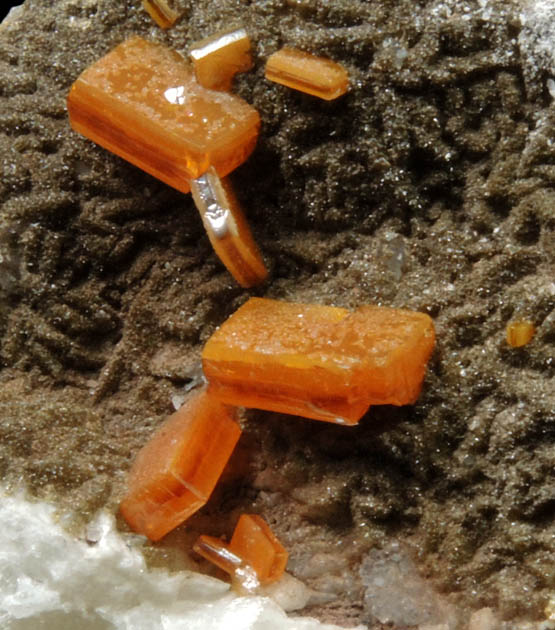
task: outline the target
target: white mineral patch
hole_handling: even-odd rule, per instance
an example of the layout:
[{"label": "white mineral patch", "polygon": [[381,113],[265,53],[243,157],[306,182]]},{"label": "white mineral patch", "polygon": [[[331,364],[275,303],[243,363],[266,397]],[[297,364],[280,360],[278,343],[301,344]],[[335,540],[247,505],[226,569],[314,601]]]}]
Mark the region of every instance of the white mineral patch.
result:
[{"label": "white mineral patch", "polygon": [[96,522],[90,526],[84,540],[73,539],[54,521],[54,508],[46,503],[26,501],[22,496],[12,497],[0,496],[0,627],[4,630],[24,630],[39,628],[45,630],[246,630],[341,630],[335,626],[322,624],[310,618],[290,617],[269,597],[239,597],[230,592],[228,585],[218,580],[191,572],[171,574],[163,570],[148,570],[141,552],[132,546],[115,530],[113,517],[106,513],[100,514]]}]

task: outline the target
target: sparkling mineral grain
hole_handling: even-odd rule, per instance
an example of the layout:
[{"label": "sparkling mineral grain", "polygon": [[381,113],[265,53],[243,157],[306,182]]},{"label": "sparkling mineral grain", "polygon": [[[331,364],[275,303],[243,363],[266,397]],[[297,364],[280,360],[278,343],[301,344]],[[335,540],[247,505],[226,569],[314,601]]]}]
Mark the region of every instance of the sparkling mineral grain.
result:
[{"label": "sparkling mineral grain", "polygon": [[169,417],[137,455],[128,477],[128,493],[120,505],[121,513],[134,531],[146,535],[152,540],[158,540],[189,517],[206,503],[226,464],[239,438],[241,432],[230,409],[202,390],[193,395],[176,413]]},{"label": "sparkling mineral grain", "polygon": [[328,306],[290,303],[252,297],[214,333],[203,349],[203,368],[209,383],[209,391],[228,404],[270,410],[343,424],[355,424],[372,404],[404,405],[415,402],[420,392],[427,364],[435,342],[433,322],[427,315],[411,311],[369,306],[360,307],[355,312]]},{"label": "sparkling mineral grain", "polygon": [[339,64],[329,59],[315,56],[300,50],[286,47],[271,55],[266,63],[265,75],[267,79],[326,100],[332,100],[342,95],[348,90],[349,80],[346,70]]},{"label": "sparkling mineral grain", "polygon": [[258,248],[253,238],[245,217],[228,180],[219,178],[214,168],[210,168],[207,172],[191,182],[191,189],[194,200],[202,218],[204,226],[215,252],[238,283],[244,287],[250,287],[260,283],[266,279],[267,271]]},{"label": "sparkling mineral grain", "polygon": [[70,122],[75,130],[177,189],[187,193],[190,189],[189,180],[198,177],[212,165],[220,176],[225,176],[245,160],[252,151],[256,142],[259,125],[259,116],[256,110],[238,96],[205,89],[197,83],[189,65],[178,53],[138,37],[133,37],[117,47],[83,72],[72,86],[67,100]]}]

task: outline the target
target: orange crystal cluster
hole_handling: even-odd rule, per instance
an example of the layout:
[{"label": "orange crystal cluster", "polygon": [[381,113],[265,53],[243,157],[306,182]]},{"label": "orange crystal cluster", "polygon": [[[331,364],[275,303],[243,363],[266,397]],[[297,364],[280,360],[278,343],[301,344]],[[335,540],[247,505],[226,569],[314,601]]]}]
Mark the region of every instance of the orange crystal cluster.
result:
[{"label": "orange crystal cluster", "polygon": [[200,536],[193,548],[196,552],[229,574],[244,590],[250,590],[260,584],[265,585],[276,581],[282,576],[287,564],[288,554],[267,523],[260,516],[243,514],[239,519],[229,545],[225,543],[220,539],[204,535]]},{"label": "orange crystal cluster", "polygon": [[189,180],[202,175],[212,165],[220,176],[225,176],[244,161],[251,153],[256,143],[260,122],[259,113],[241,98],[232,94],[208,90],[198,84],[188,63],[177,53],[159,45],[135,37],[124,42],[84,71],[73,84],[68,97],[68,110],[71,124],[75,130],[177,189],[187,193],[190,189]]},{"label": "orange crystal cluster", "polygon": [[228,404],[275,411],[344,424],[355,424],[372,404],[403,405],[413,403],[419,395],[427,364],[435,343],[434,325],[430,317],[422,313],[381,307],[363,306],[353,312],[340,308],[317,305],[288,303],[252,297],[216,331],[205,345],[202,355],[204,373],[209,382],[209,393]]},{"label": "orange crystal cluster", "polygon": [[284,47],[269,57],[266,64],[265,75],[267,79],[297,90],[316,96],[325,100],[331,100],[343,95],[349,88],[349,79],[346,70],[339,64],[329,59],[316,56],[298,49]]},{"label": "orange crystal cluster", "polygon": [[157,540],[179,525],[206,503],[226,464],[239,438],[241,431],[234,418],[233,411],[203,390],[193,395],[178,411],[168,418],[151,439],[138,453],[128,477],[128,492],[120,507],[122,514],[134,531],[145,535],[152,540]]},{"label": "orange crystal cluster", "polygon": [[193,62],[196,78],[201,85],[207,88],[217,90],[231,90],[232,81],[236,73],[248,71],[253,65],[250,50],[251,46],[249,38],[244,28],[221,31],[194,44],[189,50],[189,54]]}]

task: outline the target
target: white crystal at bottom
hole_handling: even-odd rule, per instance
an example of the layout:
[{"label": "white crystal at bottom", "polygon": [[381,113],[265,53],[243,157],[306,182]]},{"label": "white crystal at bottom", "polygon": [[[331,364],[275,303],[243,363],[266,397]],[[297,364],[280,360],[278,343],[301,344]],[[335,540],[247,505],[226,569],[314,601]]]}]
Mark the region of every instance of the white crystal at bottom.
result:
[{"label": "white crystal at bottom", "polygon": [[148,570],[140,550],[129,546],[115,529],[113,516],[102,512],[83,537],[89,541],[72,538],[54,520],[54,508],[46,503],[28,501],[22,496],[4,496],[0,493],[0,625],[3,630],[37,627],[46,630],[73,628],[84,630],[183,630],[194,628],[210,630],[341,630],[335,626],[322,624],[311,618],[290,617],[272,600],[266,597],[237,597],[224,582],[189,571],[171,574],[163,570]]}]

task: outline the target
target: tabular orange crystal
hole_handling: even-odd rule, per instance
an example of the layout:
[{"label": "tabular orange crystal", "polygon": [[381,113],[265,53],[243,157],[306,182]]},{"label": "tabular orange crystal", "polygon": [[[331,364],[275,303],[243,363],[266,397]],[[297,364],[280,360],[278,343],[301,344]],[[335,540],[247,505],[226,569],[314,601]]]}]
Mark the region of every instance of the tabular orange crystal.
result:
[{"label": "tabular orange crystal", "polygon": [[419,395],[427,364],[435,343],[433,321],[423,313],[365,305],[353,312],[340,308],[326,306],[290,303],[252,297],[216,331],[206,344],[202,355],[204,372],[209,382],[209,392],[229,404],[275,411],[343,424],[355,424],[372,404],[386,404],[401,405],[413,403]]},{"label": "tabular orange crystal", "polygon": [[348,90],[349,82],[347,71],[339,64],[329,59],[315,56],[301,50],[285,47],[270,56],[267,61],[265,75],[267,79],[326,100],[332,100],[342,95]]},{"label": "tabular orange crystal", "polygon": [[170,27],[175,23],[179,16],[179,13],[175,11],[163,0],[142,0],[143,7],[148,12],[150,16],[161,28],[166,29]]},{"label": "tabular orange crystal", "polygon": [[191,181],[192,194],[213,248],[220,259],[239,284],[244,287],[251,287],[264,281],[267,276],[267,271],[260,253],[241,208],[233,192],[230,182],[226,179],[220,179],[215,170],[212,168],[198,178]]},{"label": "tabular orange crystal", "polygon": [[244,161],[252,151],[256,142],[260,121],[257,111],[239,97],[228,93],[207,90],[198,84],[188,63],[177,53],[160,45],[135,37],[120,45],[84,71],[74,83],[68,96],[68,110],[72,126],[77,131],[170,185],[184,192],[189,192],[189,180],[198,177],[212,165],[220,176],[225,176]]},{"label": "tabular orange crystal", "polygon": [[194,550],[202,556],[232,576],[232,581],[237,582],[246,590],[251,590],[260,584],[264,585],[277,581],[283,575],[288,559],[288,553],[267,524],[260,516],[243,514],[240,518],[235,529],[231,542],[227,544],[220,539],[208,536],[200,536],[194,546]]},{"label": "tabular orange crystal", "polygon": [[521,347],[529,343],[535,334],[535,328],[533,323],[528,320],[518,320],[510,322],[507,326],[506,333],[507,343],[513,347]]},{"label": "tabular orange crystal", "polygon": [[231,410],[202,390],[194,395],[158,429],[152,438],[139,452],[129,474],[128,483],[128,493],[120,505],[122,514],[133,530],[156,541],[184,521],[206,503],[226,464],[239,438],[241,431],[234,419]]},{"label": "tabular orange crystal", "polygon": [[206,88],[217,90],[231,90],[232,81],[236,73],[248,71],[253,66],[250,52],[251,44],[245,29],[240,28],[219,32],[194,44],[190,49],[189,53],[193,63],[197,81]]}]

